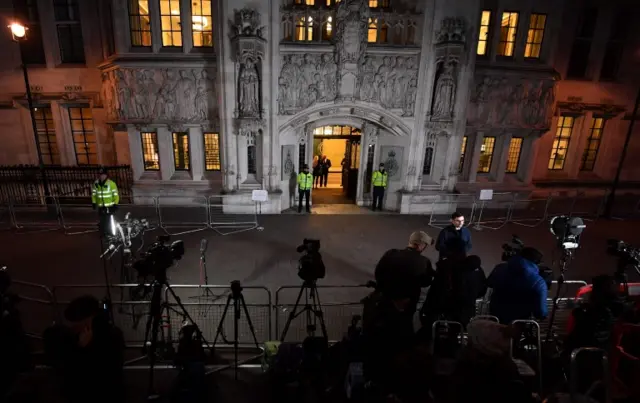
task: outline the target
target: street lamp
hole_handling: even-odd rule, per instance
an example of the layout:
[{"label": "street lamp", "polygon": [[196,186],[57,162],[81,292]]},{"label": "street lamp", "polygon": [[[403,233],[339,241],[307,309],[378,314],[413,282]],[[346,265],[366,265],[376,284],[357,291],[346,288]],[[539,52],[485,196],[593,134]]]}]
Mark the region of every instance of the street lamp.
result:
[{"label": "street lamp", "polygon": [[[45,197],[45,203],[46,203],[50,194],[44,168],[44,163],[38,135],[36,119],[34,113],[33,100],[29,80],[26,61],[25,62],[21,47],[19,46],[19,50],[21,65],[23,73],[26,90],[27,100],[32,126],[36,147],[40,171]],[[27,32],[28,28],[18,22],[14,22],[8,26],[11,31],[13,41],[19,44],[27,39]]]}]

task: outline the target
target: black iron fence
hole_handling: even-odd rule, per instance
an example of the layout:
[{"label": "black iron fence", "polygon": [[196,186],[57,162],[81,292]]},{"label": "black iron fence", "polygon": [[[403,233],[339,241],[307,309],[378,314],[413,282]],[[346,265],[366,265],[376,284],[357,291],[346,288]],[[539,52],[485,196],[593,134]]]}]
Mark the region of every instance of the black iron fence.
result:
[{"label": "black iron fence", "polygon": [[[51,196],[55,196],[60,203],[66,203],[65,197],[78,203],[78,198],[86,198],[88,203],[91,196],[91,186],[98,176],[99,166],[76,166],[72,167],[52,166],[45,167],[42,171],[38,166],[28,165],[18,166],[0,166],[0,202],[7,203],[11,201],[15,203],[26,204],[45,204],[45,181]],[[130,166],[122,165],[120,166],[105,166],[111,179],[118,185],[120,197],[132,197],[133,176]]]}]

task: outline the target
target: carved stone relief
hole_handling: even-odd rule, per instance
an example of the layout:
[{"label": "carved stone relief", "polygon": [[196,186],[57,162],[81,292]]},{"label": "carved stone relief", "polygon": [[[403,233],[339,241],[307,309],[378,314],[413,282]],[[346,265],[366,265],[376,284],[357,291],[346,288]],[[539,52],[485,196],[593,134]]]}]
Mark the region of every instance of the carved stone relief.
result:
[{"label": "carved stone relief", "polygon": [[418,73],[416,57],[393,56],[378,56],[366,55],[360,67],[358,81],[358,99],[368,102],[376,102],[386,109],[400,109],[403,116],[413,116],[417,89],[417,79]]},{"label": "carved stone relief", "polygon": [[292,115],[318,102],[324,102],[333,101],[337,95],[337,67],[332,54],[327,53],[320,55],[305,54],[285,55],[279,78],[278,111],[280,115]]},{"label": "carved stone relief", "polygon": [[102,73],[102,95],[108,119],[123,121],[144,121],[189,123],[207,121],[214,121],[218,119],[217,100],[215,85],[215,72],[205,69],[131,69],[127,68]]},{"label": "carved stone relief", "polygon": [[476,83],[471,95],[471,101],[467,110],[469,125],[499,128],[515,127],[520,128],[538,128],[543,129],[549,127],[552,115],[552,107],[555,97],[555,82],[551,79],[535,79],[515,76],[511,77],[496,77],[488,75],[481,75],[476,77]]},{"label": "carved stone relief", "polygon": [[257,61],[252,58],[248,57],[240,64],[240,70],[238,87],[238,116],[244,118],[259,118],[261,113],[260,90],[260,83],[258,66]]},{"label": "carved stone relief", "polygon": [[441,64],[437,72],[435,82],[433,98],[431,106],[431,118],[435,120],[452,120],[455,103],[457,76],[456,71],[457,64],[453,62],[446,62]]},{"label": "carved stone relief", "polygon": [[337,60],[338,64],[353,63],[359,63],[366,52],[367,42],[368,25],[370,14],[369,4],[368,0],[345,0],[338,3],[336,10],[336,27],[335,38]]},{"label": "carved stone relief", "polygon": [[460,17],[447,17],[442,20],[440,28],[436,34],[436,43],[448,43],[455,42],[462,43],[466,42],[467,30],[467,24],[465,19]]}]

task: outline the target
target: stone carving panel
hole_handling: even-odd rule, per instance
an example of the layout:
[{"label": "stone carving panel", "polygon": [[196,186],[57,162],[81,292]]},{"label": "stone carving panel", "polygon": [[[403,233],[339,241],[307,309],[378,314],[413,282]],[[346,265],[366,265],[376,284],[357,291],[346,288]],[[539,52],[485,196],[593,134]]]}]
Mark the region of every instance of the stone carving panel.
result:
[{"label": "stone carving panel", "polygon": [[337,67],[333,54],[326,53],[317,55],[307,54],[303,55],[297,54],[284,56],[282,67],[279,78],[278,99],[278,114],[283,115],[292,115],[318,102],[326,102],[335,100],[337,93]]},{"label": "stone carving panel", "polygon": [[471,101],[468,107],[468,123],[472,126],[499,128],[521,128],[544,129],[550,126],[553,105],[555,97],[555,82],[551,79],[535,79],[523,77],[496,77],[488,75],[481,75],[476,77],[476,83],[471,95]]},{"label": "stone carving panel", "polygon": [[413,116],[414,112],[417,89],[417,82],[418,70],[416,57],[392,56],[380,56],[366,55],[359,69],[358,88],[358,99],[363,101],[379,103],[383,108],[401,110],[402,116]]},{"label": "stone carving panel", "polygon": [[335,38],[337,61],[340,65],[347,63],[359,63],[366,51],[367,43],[368,23],[370,15],[369,3],[368,0],[345,0],[338,3],[336,10],[336,27]]},{"label": "stone carving panel", "polygon": [[431,120],[452,121],[455,102],[457,84],[457,63],[453,62],[442,62],[439,67],[436,74],[432,104],[431,105]]},{"label": "stone carving panel", "polygon": [[442,20],[439,31],[436,34],[436,43],[440,44],[445,43],[462,43],[466,42],[467,30],[467,24],[465,19],[460,17],[447,17]]},{"label": "stone carving panel", "polygon": [[238,111],[239,117],[246,118],[259,118],[261,113],[261,98],[259,70],[257,61],[250,57],[246,57],[244,61],[240,65],[240,71],[238,83]]},{"label": "stone carving panel", "polygon": [[107,113],[108,119],[115,121],[143,121],[192,123],[206,121],[214,121],[218,119],[217,100],[215,85],[215,71],[204,69],[134,69],[126,68],[102,73],[102,90],[101,94]]}]

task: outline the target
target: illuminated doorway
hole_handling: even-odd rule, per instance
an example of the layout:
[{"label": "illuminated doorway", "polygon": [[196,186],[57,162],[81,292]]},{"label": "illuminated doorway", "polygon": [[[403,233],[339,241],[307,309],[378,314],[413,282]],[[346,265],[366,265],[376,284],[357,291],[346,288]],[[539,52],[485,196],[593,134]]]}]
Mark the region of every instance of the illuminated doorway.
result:
[{"label": "illuminated doorway", "polygon": [[[312,171],[314,175],[314,188],[313,199],[314,204],[346,204],[355,203],[357,190],[357,186],[360,157],[361,133],[360,129],[351,126],[337,125],[325,126],[315,128],[313,132]],[[331,164],[322,161],[324,156]]]}]

